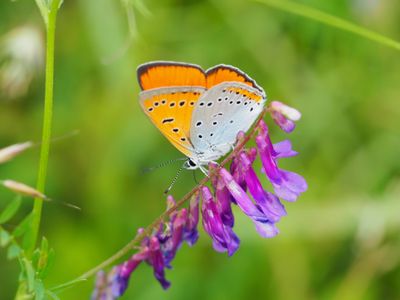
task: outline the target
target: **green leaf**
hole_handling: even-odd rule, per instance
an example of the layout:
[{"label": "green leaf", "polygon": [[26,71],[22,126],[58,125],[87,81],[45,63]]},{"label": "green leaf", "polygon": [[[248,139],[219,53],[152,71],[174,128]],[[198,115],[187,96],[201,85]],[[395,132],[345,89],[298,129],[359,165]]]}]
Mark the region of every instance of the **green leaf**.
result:
[{"label": "green leaf", "polygon": [[15,242],[8,247],[7,254],[7,259],[11,260],[21,255],[22,250]]},{"label": "green leaf", "polygon": [[49,9],[48,5],[45,0],[35,0],[36,3],[42,16],[44,21],[47,27],[48,20],[48,17]]},{"label": "green leaf", "polygon": [[55,258],[55,254],[54,249],[50,249],[47,256],[47,261],[45,265],[40,269],[38,269],[38,274],[39,278],[43,279],[47,277],[49,271],[52,267],[54,264]]},{"label": "green leaf", "polygon": [[28,259],[24,258],[22,260],[24,266],[27,284],[28,286],[28,290],[29,292],[33,292],[35,287],[35,271],[31,263]]},{"label": "green leaf", "polygon": [[37,280],[36,279],[34,288],[35,296],[35,300],[44,300],[45,298],[45,288],[42,281],[41,280]]},{"label": "green leaf", "polygon": [[15,238],[22,236],[23,236],[22,245],[22,247],[26,252],[32,243],[33,236],[31,233],[31,226],[32,214],[29,214],[17,227],[14,231],[13,234]]},{"label": "green leaf", "polygon": [[4,224],[5,223],[8,221],[15,215],[19,208],[21,203],[21,196],[17,196],[9,205],[7,205],[0,215],[0,224]]},{"label": "green leaf", "polygon": [[35,252],[34,250],[31,260],[32,260],[32,264],[36,270],[37,268],[38,263],[40,256],[40,249],[35,249]]},{"label": "green leaf", "polygon": [[29,230],[32,217],[32,215],[30,214],[24,218],[18,226],[14,229],[13,234],[14,237],[17,238],[21,236],[27,232]]},{"label": "green leaf", "polygon": [[11,235],[5,230],[1,228],[0,229],[0,247],[6,247],[10,241],[11,239]]},{"label": "green leaf", "polygon": [[48,252],[48,242],[46,238],[44,236],[42,239],[40,251],[40,255],[37,267],[38,270],[42,268],[47,264]]}]

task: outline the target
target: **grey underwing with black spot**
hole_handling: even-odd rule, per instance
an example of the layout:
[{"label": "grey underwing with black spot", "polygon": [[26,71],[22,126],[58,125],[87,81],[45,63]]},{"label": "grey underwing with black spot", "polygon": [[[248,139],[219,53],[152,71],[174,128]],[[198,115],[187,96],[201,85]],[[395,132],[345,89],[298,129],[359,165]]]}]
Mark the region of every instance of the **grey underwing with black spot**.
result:
[{"label": "grey underwing with black spot", "polygon": [[213,152],[219,152],[215,156],[220,156],[225,154],[235,143],[238,132],[242,131],[246,132],[251,126],[257,118],[264,106],[266,99],[265,94],[260,90],[239,82],[225,82],[213,87],[204,93],[196,104],[192,115],[190,137],[192,143],[196,151],[213,155]]}]

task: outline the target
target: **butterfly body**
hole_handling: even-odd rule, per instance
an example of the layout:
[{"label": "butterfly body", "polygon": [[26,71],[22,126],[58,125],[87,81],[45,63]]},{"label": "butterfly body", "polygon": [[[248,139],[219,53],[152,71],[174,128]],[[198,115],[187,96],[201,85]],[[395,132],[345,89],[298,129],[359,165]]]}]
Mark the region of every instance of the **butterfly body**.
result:
[{"label": "butterfly body", "polygon": [[190,159],[184,166],[189,169],[201,168],[204,172],[203,166],[218,159],[226,154],[234,147],[238,132],[248,130],[262,111],[266,100],[265,92],[249,77],[243,72],[231,66],[219,65],[204,72],[199,66],[189,64],[172,62],[154,62],[141,65],[138,69],[138,77],[141,88],[140,99],[141,107],[155,125],[174,146]]}]

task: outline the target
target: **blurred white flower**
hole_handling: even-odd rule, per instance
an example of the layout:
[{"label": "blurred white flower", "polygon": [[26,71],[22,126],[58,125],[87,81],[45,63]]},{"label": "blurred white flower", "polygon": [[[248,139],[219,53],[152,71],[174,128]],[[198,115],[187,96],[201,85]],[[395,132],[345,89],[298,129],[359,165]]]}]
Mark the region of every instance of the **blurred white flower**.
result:
[{"label": "blurred white flower", "polygon": [[44,63],[44,43],[41,32],[33,26],[22,26],[14,29],[4,35],[0,40],[0,99],[14,99],[25,95],[33,78],[43,69]]}]

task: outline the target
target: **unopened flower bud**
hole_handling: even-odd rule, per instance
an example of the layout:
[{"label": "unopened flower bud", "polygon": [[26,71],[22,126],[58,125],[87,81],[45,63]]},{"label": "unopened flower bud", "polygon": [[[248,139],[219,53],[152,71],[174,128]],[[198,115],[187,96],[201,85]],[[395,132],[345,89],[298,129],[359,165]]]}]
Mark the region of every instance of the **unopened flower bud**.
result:
[{"label": "unopened flower bud", "polygon": [[292,132],[295,128],[296,126],[295,121],[298,121],[301,117],[301,113],[295,109],[282,103],[278,101],[272,101],[269,107],[269,110],[272,117],[276,124],[283,130],[288,133]]},{"label": "unopened flower bud", "polygon": [[292,121],[299,121],[301,117],[301,113],[297,110],[296,109],[289,106],[278,101],[272,101],[270,105],[270,107],[271,109],[280,113],[288,119]]}]

